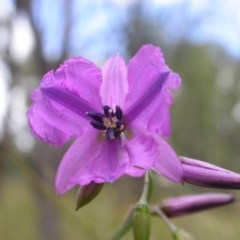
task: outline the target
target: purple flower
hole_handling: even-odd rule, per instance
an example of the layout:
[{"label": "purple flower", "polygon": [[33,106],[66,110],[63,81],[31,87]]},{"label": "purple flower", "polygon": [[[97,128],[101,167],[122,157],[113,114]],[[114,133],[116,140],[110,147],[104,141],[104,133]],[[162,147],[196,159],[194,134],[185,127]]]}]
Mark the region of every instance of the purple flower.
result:
[{"label": "purple flower", "polygon": [[180,157],[183,169],[183,181],[192,184],[200,186],[213,188],[232,189],[240,189],[240,174],[219,167],[209,163],[198,160],[185,157]]},{"label": "purple flower", "polygon": [[188,195],[170,198],[164,200],[161,204],[161,208],[168,217],[175,217],[204,210],[224,205],[232,203],[236,200],[234,198],[231,194],[219,193],[206,193],[204,194],[200,194]]},{"label": "purple flower", "polygon": [[59,194],[63,194],[77,184],[86,185],[92,182],[100,183],[105,182],[112,182],[125,174],[135,177],[141,176],[149,169],[153,169],[167,178],[175,182],[182,182],[182,166],[174,151],[163,138],[168,138],[170,134],[170,109],[173,99],[170,89],[175,89],[179,87],[181,82],[180,77],[171,71],[166,64],[160,49],[152,45],[144,45],[130,61],[127,67],[121,55],[112,57],[104,64],[102,71],[93,63],[80,57],[71,58],[63,63],[56,71],[50,71],[44,76],[38,89],[34,90],[31,96],[33,103],[27,113],[29,124],[34,135],[40,139],[50,144],[61,146],[71,139],[76,139],[64,156],[59,167],[56,178],[56,189]]}]

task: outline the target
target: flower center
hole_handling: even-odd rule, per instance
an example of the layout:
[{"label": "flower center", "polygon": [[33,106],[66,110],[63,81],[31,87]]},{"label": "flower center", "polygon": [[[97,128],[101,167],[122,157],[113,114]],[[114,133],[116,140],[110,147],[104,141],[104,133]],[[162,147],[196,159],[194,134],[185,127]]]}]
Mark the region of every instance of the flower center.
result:
[{"label": "flower center", "polygon": [[103,112],[105,113],[90,112],[86,112],[86,115],[90,118],[89,123],[96,129],[100,130],[104,130],[107,137],[111,140],[118,138],[124,130],[123,120],[122,122],[123,114],[121,108],[117,105],[114,110],[108,106],[103,106]]}]

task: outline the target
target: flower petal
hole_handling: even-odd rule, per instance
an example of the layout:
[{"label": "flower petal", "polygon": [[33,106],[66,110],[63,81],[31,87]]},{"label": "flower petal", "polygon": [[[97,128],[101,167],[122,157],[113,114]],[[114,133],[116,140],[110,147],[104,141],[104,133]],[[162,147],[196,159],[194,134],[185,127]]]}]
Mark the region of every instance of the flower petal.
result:
[{"label": "flower petal", "polygon": [[126,140],[125,149],[128,152],[131,164],[129,164],[129,166],[126,170],[126,174],[136,177],[142,176],[146,171],[147,169],[151,168],[158,157],[158,144],[155,139],[155,138],[150,135],[149,133],[145,133],[138,130],[137,130],[131,134],[133,135],[130,139]]},{"label": "flower petal", "polygon": [[95,65],[81,58],[74,58],[67,61],[56,70],[56,72],[50,71],[42,78],[40,87],[32,92],[31,98],[34,103],[29,109],[27,113],[29,124],[34,135],[42,140],[51,144],[59,146],[63,144],[72,137],[76,137],[85,131],[85,126],[87,123],[85,112],[88,111],[94,111],[95,107],[101,108],[101,103],[99,95],[101,73],[100,72]]},{"label": "flower petal", "polygon": [[156,171],[172,181],[177,182],[182,181],[182,167],[180,162],[177,156],[172,148],[159,136],[136,128],[133,134],[133,138],[127,141],[125,148],[129,155],[130,161],[129,167],[125,172],[130,175],[135,177],[143,175],[147,169],[152,168]]},{"label": "flower petal", "polygon": [[159,153],[158,158],[153,167],[154,170],[161,174],[165,177],[174,182],[181,182],[182,180],[183,175],[183,171],[181,163],[178,157],[174,151],[168,143],[160,137],[156,136],[155,139],[157,141],[158,145],[158,149]]},{"label": "flower petal", "polygon": [[27,118],[32,132],[35,136],[43,141],[53,145],[60,146],[70,139],[72,137],[76,137],[82,133],[85,129],[83,127],[87,122],[87,120],[82,118],[82,117],[59,103],[52,100],[45,95],[41,90],[37,89],[32,93],[31,97],[35,103],[28,109],[27,114]]},{"label": "flower petal", "polygon": [[[106,139],[100,139],[97,131],[90,129],[88,131],[79,137],[64,156],[59,168],[56,180],[56,188],[58,193],[62,194],[69,190],[74,186],[78,184],[81,185],[86,185],[92,182],[100,183],[105,182],[112,182],[114,181],[123,175],[126,174],[136,177],[142,176],[146,171],[148,169],[152,167],[159,156],[159,145],[154,136],[148,134],[142,133],[134,135],[131,139],[122,138],[116,139],[114,141]],[[173,177],[170,178],[176,180],[177,176]],[[169,174],[164,174],[168,176]]]},{"label": "flower petal", "polygon": [[164,140],[160,140],[159,136],[142,132],[142,133],[134,135],[131,139],[121,138],[115,139],[114,141],[106,139],[100,139],[99,132],[89,128],[85,133],[80,136],[73,144],[64,156],[59,167],[56,179],[56,189],[59,194],[62,194],[66,192],[76,185],[86,185],[92,182],[100,183],[105,182],[112,182],[125,174],[137,177],[143,175],[145,171],[153,166],[154,170],[159,172],[174,182],[181,181],[181,164],[179,169],[178,166],[179,162],[174,152]]},{"label": "flower petal", "polygon": [[100,109],[101,105],[100,92],[101,76],[101,72],[99,68],[93,63],[87,60],[80,57],[74,57],[76,58],[71,58],[67,60],[56,70],[55,75],[55,81],[57,80],[57,82],[52,82],[55,88],[56,83],[66,90],[71,94],[76,95],[80,97],[96,110]]},{"label": "flower petal", "polygon": [[69,190],[74,186],[78,184],[81,185],[86,185],[92,182],[100,183],[105,182],[112,182],[124,174],[125,174],[125,170],[129,163],[129,158],[127,152],[122,149],[122,144],[121,139],[117,139],[113,141],[106,139],[100,139],[99,132],[91,129],[90,129],[78,138],[70,148],[64,156],[59,167],[56,179],[56,189],[59,194],[63,194]]},{"label": "flower petal", "polygon": [[124,151],[122,147],[122,143],[121,139],[110,140],[107,138],[99,142],[95,143],[101,146],[101,150],[96,158],[90,161],[87,169],[81,169],[77,172],[76,176],[71,179],[72,181],[82,185],[88,184],[89,182],[93,181],[97,183],[108,182],[112,182],[120,177],[125,174],[125,170],[129,163],[129,159],[128,154]]},{"label": "flower petal", "polygon": [[152,167],[159,154],[158,149],[158,144],[155,140],[155,138],[148,134],[139,131],[138,134],[134,134],[129,140],[123,136],[121,138],[113,140],[104,139],[102,143],[98,142],[97,144],[102,144],[101,152],[98,158],[92,161],[89,166],[84,173],[81,169],[77,174],[77,178],[72,178],[73,181],[76,181],[80,184],[87,184],[83,178],[88,178],[88,181],[103,182],[112,182],[117,179],[122,175],[127,174],[136,177],[142,176],[146,171],[148,169]]},{"label": "flower petal", "polygon": [[[170,137],[170,115],[169,110],[172,103],[173,99],[170,89],[174,89],[180,87],[181,80],[179,76],[171,71],[166,64],[162,53],[159,48],[149,44],[142,47],[131,60],[128,67],[128,71],[129,91],[126,98],[126,104],[123,110],[129,117],[128,121],[131,121],[134,117],[134,122],[141,122],[143,126],[146,126],[147,130],[161,135],[165,137]],[[145,102],[147,100],[148,104],[142,105],[143,97]],[[130,113],[134,111],[134,115]]]},{"label": "flower petal", "polygon": [[79,170],[83,171],[87,169],[92,160],[97,158],[101,150],[101,144],[97,144],[97,132],[93,129],[88,129],[85,134],[83,134],[73,143],[69,149],[65,154],[60,164],[58,169],[56,178],[55,183],[56,190],[58,194],[62,194],[66,192],[76,185],[76,183],[70,180],[79,172]]},{"label": "flower petal", "polygon": [[[48,143],[58,146],[60,146],[70,139],[71,137],[75,137],[82,133],[84,130],[83,126],[87,123],[86,119],[81,117],[81,115],[74,111],[69,107],[63,105],[52,99],[41,89],[37,89],[32,92],[31,97],[34,103],[27,111],[27,118],[33,134],[38,138]],[[52,71],[44,76],[44,78],[48,78],[52,76]],[[65,102],[65,98],[62,98],[61,101]],[[70,107],[71,100],[69,104]],[[80,107],[79,111],[82,109]]]},{"label": "flower petal", "polygon": [[103,79],[101,86],[101,90],[100,92],[102,100],[103,105],[107,105],[113,108],[118,105],[119,106],[123,106],[123,105],[125,101],[125,97],[128,91],[127,71],[125,62],[121,56],[114,56],[116,57],[111,57],[105,64],[103,67],[102,71]]}]

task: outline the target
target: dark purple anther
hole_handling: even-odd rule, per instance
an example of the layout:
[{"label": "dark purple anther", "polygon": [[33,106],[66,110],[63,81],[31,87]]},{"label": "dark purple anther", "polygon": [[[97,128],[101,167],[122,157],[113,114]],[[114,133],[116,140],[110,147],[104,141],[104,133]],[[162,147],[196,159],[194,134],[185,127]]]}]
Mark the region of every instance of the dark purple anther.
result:
[{"label": "dark purple anther", "polygon": [[123,114],[121,108],[118,106],[116,106],[115,111],[115,115],[118,120],[122,120]]},{"label": "dark purple anther", "polygon": [[98,122],[93,120],[90,120],[89,122],[95,129],[102,130],[106,130],[106,128],[103,123]]},{"label": "dark purple anther", "polygon": [[109,112],[110,109],[112,109],[108,106],[103,106],[104,113],[106,117],[110,117]]},{"label": "dark purple anther", "polygon": [[86,112],[86,115],[92,119],[98,122],[103,123],[103,118],[106,116],[104,114],[100,113],[90,112]]},{"label": "dark purple anther", "polygon": [[117,120],[116,123],[116,129],[120,129],[124,126],[123,125],[122,121]]}]

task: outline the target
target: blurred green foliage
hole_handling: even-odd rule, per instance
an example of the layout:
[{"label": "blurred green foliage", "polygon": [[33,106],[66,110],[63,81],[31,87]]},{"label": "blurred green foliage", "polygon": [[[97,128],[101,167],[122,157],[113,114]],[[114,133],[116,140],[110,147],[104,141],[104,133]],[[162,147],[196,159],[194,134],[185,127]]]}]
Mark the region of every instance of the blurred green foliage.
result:
[{"label": "blurred green foliage", "polygon": [[[50,185],[43,186],[51,192],[47,196],[57,207],[60,213],[59,217],[60,222],[59,231],[62,240],[73,240],[77,239],[94,240],[109,239],[120,226],[130,204],[135,203],[136,199],[130,198],[123,198],[117,187],[119,185],[126,184],[126,179],[123,179],[113,185],[106,185],[97,199],[79,211],[74,211],[75,194],[71,193],[63,197],[59,197],[55,195]],[[0,222],[0,235],[2,239],[15,240],[40,240],[38,226],[38,213],[42,209],[36,206],[36,200],[32,193],[31,188],[24,177],[11,178],[7,177],[2,180],[4,187],[1,192],[1,198],[0,211],[1,215]],[[175,219],[172,221],[177,225],[194,235],[198,239],[209,239],[213,240],[238,239],[239,231],[239,217],[237,213],[239,208],[239,204],[234,205]],[[160,239],[171,240],[171,235],[168,229],[161,219],[154,217],[152,219],[152,230],[151,239],[154,240]],[[133,239],[131,230],[122,240]],[[162,197],[170,193],[161,189],[162,193],[157,196]],[[126,186],[125,191],[132,190]]]}]

